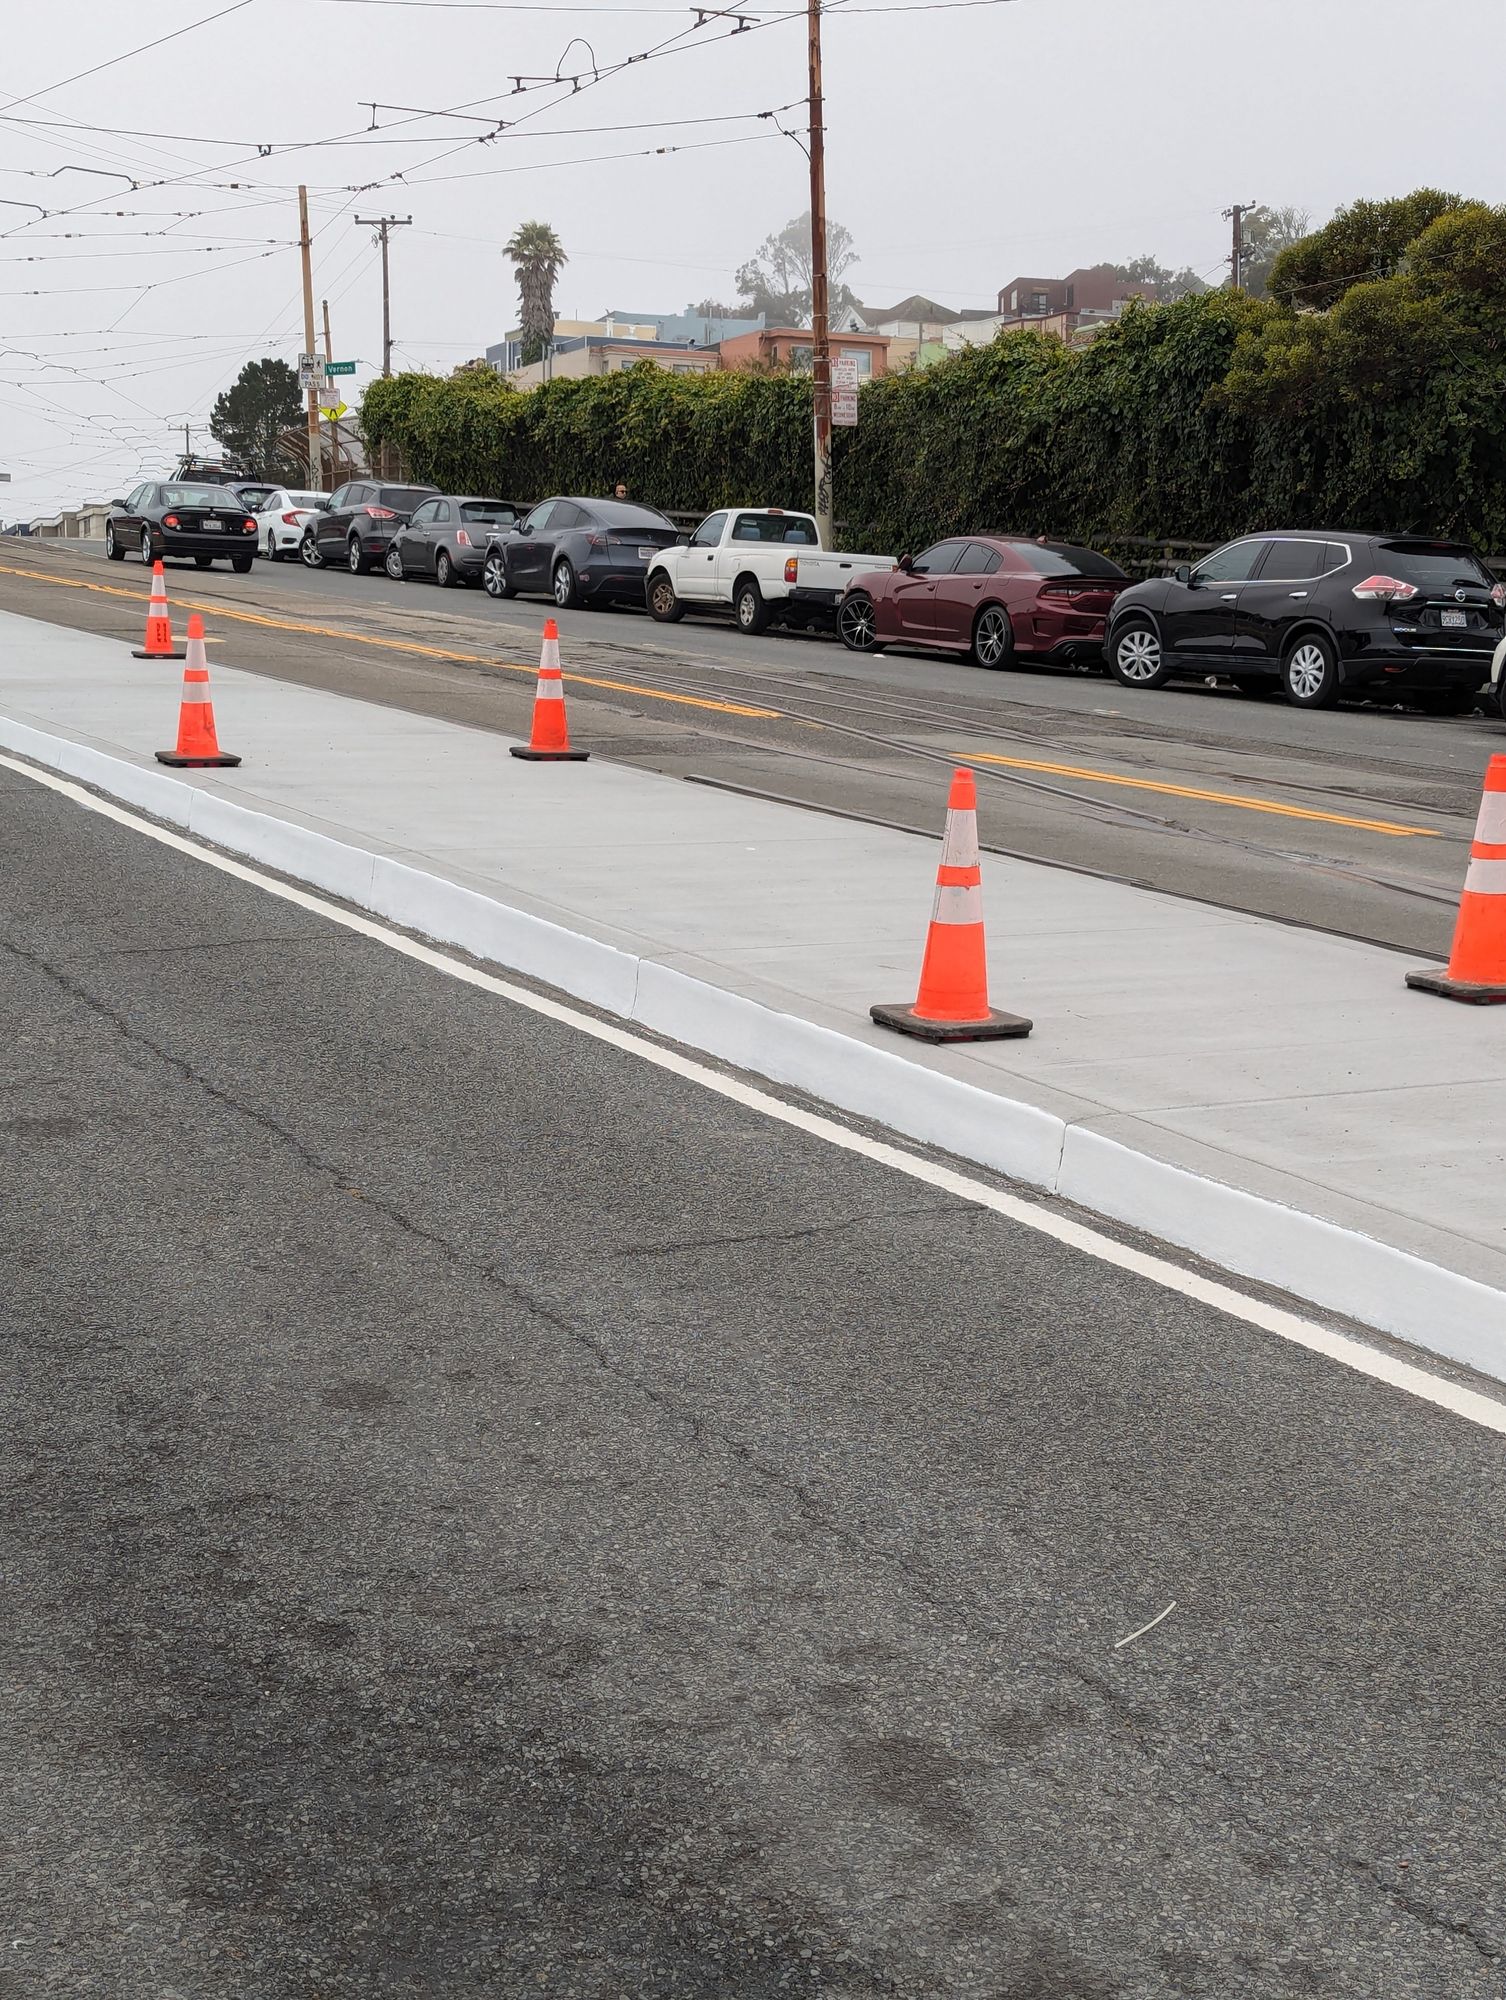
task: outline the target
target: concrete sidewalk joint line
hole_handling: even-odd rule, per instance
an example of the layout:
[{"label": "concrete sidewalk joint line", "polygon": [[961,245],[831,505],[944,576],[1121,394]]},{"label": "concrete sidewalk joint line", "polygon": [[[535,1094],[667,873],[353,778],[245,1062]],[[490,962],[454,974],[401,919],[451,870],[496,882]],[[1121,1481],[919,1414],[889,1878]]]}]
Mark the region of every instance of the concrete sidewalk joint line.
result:
[{"label": "concrete sidewalk joint line", "polygon": [[[698,1062],[670,1048],[435,951],[421,943],[135,815],[70,781],[1,754],[0,765],[45,785],[150,838],[417,961],[626,1052],[766,1116],[1052,1238],[1056,1242],[1176,1292],[1506,1438],[1506,1402],[1420,1368],[1392,1354],[1113,1238],[1031,1201],[969,1177],[937,1161],[906,1152]],[[313,834],[325,849],[339,846]]]}]

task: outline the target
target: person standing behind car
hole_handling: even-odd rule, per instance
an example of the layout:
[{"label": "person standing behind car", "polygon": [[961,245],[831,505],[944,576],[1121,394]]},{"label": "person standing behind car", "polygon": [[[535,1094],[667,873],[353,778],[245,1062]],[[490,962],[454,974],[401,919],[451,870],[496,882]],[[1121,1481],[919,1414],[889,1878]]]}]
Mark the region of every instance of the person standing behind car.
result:
[{"label": "person standing behind car", "polygon": [[625,481],[619,480],[616,484],[614,490],[614,498],[621,503],[629,499],[629,490]]}]

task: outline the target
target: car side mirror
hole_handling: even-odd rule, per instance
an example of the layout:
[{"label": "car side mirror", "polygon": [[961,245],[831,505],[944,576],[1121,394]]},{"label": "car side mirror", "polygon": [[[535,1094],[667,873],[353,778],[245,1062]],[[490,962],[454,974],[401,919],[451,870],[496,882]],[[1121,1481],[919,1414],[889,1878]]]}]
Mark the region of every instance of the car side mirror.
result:
[{"label": "car side mirror", "polygon": [[111,510],[124,511],[126,507],[126,501],[123,499],[113,499],[109,504]]},{"label": "car side mirror", "polygon": [[896,566],[899,570],[907,573],[913,571],[913,557],[908,551],[899,556]]},{"label": "car side mirror", "polygon": [[676,540],[677,545],[685,546],[689,546],[691,542],[691,535],[689,531],[682,531],[677,534]]},{"label": "car side mirror", "polygon": [[1192,581],[1192,570],[1189,564],[1184,563],[1176,566],[1172,573],[1172,580],[1185,587],[1194,587]]}]

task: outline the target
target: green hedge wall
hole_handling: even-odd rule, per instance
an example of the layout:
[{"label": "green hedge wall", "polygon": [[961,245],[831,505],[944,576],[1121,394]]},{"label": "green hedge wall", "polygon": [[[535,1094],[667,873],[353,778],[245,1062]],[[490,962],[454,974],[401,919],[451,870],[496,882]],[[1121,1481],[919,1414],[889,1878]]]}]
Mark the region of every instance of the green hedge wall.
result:
[{"label": "green hedge wall", "polygon": [[[1135,306],[1084,351],[1032,332],[1015,332],[924,369],[895,373],[862,389],[859,427],[836,434],[836,511],[850,544],[897,552],[954,531],[994,529],[1099,543],[1133,535],[1214,542],[1258,526],[1340,526],[1465,534],[1483,548],[1506,548],[1506,212],[1466,204],[1422,233],[1397,276],[1352,287],[1331,311],[1317,314],[1221,292],[1162,307]],[[482,370],[447,379],[408,374],[370,385],[362,409],[368,445],[396,447],[410,476],[444,487],[529,499],[560,491],[606,493],[622,478],[638,500],[689,512],[730,504],[810,505],[810,381],[784,373],[677,375],[646,364],[629,371],[520,392]]]}]

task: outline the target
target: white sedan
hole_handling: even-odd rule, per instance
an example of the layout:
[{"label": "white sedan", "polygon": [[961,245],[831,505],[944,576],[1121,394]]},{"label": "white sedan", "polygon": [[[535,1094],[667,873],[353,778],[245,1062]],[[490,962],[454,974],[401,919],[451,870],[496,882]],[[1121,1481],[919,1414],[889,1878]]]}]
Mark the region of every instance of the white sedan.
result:
[{"label": "white sedan", "polygon": [[275,562],[285,557],[296,557],[302,542],[306,524],[328,502],[329,494],[278,488],[273,490],[260,507],[254,510],[258,531],[258,553]]}]

